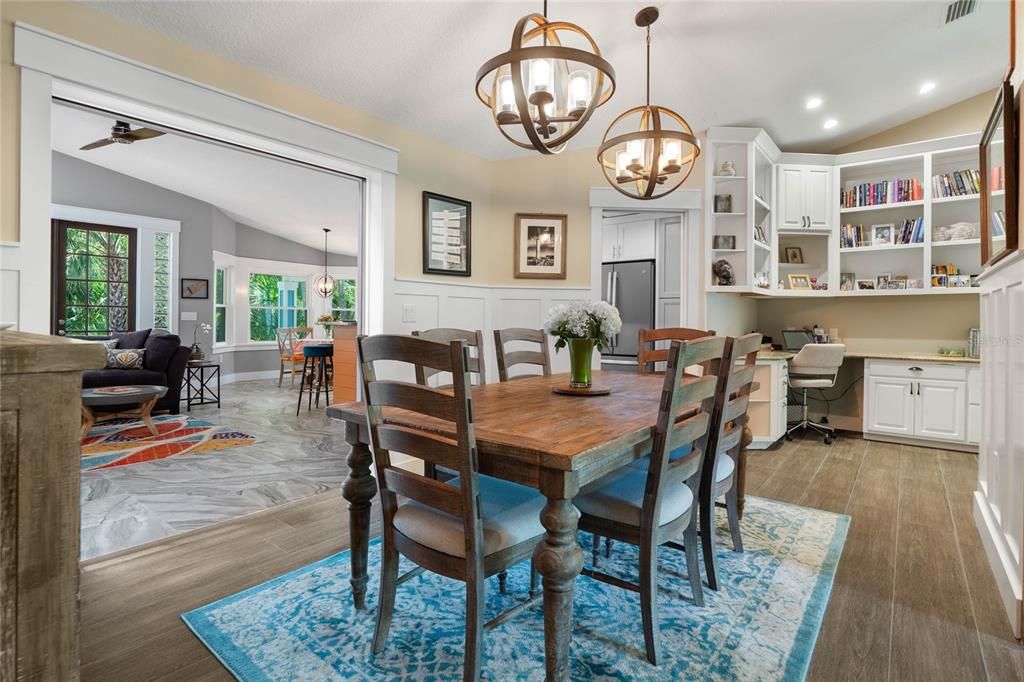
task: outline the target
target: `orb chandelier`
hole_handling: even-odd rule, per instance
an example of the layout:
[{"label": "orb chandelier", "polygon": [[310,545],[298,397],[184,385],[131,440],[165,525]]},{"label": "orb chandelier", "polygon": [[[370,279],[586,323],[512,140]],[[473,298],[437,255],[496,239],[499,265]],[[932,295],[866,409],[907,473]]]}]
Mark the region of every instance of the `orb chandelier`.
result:
[{"label": "orb chandelier", "polygon": [[335,280],[327,271],[328,263],[327,240],[330,229],[322,228],[325,235],[324,246],[324,272],[314,280],[314,289],[318,295],[324,298],[328,298],[332,295],[335,285]]},{"label": "orb chandelier", "polygon": [[542,14],[533,13],[520,19],[514,28],[510,50],[491,58],[479,68],[476,78],[476,95],[491,111],[492,117],[501,134],[518,147],[535,150],[544,154],[556,154],[584,127],[596,108],[608,101],[615,89],[615,77],[613,67],[603,58],[595,41],[586,31],[573,23],[548,21],[546,0]]},{"label": "orb chandelier", "polygon": [[616,118],[609,127],[598,150],[597,158],[609,184],[626,196],[642,200],[650,200],[669,194],[680,186],[688,177],[701,150],[699,141],[687,121],[673,111],[664,107],[651,105],[650,90],[650,27],[660,15],[656,7],[648,7],[639,11],[635,18],[636,25],[646,29],[647,65],[646,104],[626,111]]}]

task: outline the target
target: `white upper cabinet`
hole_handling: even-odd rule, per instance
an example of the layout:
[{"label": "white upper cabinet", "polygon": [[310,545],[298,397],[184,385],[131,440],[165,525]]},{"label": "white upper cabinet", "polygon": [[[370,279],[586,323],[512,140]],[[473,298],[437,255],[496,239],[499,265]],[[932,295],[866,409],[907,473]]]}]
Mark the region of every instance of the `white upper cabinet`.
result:
[{"label": "white upper cabinet", "polygon": [[778,165],[779,206],[778,211],[778,227],[783,230],[806,228],[826,229],[831,227],[832,199],[832,168],[827,166],[789,165]]},{"label": "white upper cabinet", "polygon": [[656,220],[639,220],[634,219],[630,222],[618,222],[610,220],[605,220],[603,228],[603,243],[602,250],[603,262],[655,259],[656,255]]}]

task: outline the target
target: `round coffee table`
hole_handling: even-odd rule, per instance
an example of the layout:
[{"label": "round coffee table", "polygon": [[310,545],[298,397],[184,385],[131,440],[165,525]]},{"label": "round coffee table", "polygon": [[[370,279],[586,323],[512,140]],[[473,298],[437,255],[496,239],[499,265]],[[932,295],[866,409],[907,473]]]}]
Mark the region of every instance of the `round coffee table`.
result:
[{"label": "round coffee table", "polygon": [[[136,385],[132,386],[114,386],[82,389],[81,394],[81,407],[83,422],[81,429],[81,438],[85,437],[90,429],[96,421],[120,417],[140,418],[152,435],[157,436],[158,432],[152,420],[152,410],[158,400],[167,393],[167,387],[154,385]],[[122,406],[125,405],[137,405],[137,407],[110,413],[106,413],[98,418],[93,409],[107,406]]]}]

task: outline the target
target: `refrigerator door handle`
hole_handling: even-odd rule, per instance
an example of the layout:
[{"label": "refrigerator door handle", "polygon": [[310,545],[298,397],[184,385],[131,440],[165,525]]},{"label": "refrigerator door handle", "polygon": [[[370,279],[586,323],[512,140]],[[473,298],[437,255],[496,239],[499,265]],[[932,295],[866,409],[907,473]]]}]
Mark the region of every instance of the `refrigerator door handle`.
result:
[{"label": "refrigerator door handle", "polygon": [[612,291],[612,285],[613,271],[609,271],[607,276],[605,292],[604,299],[610,303],[611,303]]},{"label": "refrigerator door handle", "polygon": [[[617,298],[618,276],[618,272],[613,270],[611,305],[617,308]],[[613,347],[618,345],[618,334],[616,334],[612,341],[612,345]]]}]

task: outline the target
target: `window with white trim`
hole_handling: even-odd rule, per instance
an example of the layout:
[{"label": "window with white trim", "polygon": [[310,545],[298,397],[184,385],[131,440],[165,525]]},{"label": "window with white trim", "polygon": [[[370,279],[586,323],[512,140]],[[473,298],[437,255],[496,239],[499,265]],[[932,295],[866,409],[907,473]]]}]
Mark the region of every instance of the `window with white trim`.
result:
[{"label": "window with white trim", "polygon": [[172,326],[172,293],[171,289],[172,283],[171,249],[172,235],[164,232],[158,232],[153,235],[153,315],[152,326],[155,328],[171,330]]},{"label": "window with white trim", "polygon": [[271,274],[251,273],[249,277],[249,342],[275,341],[276,330],[280,328],[308,326],[308,311],[306,305],[306,278]]},{"label": "window with white trim", "polygon": [[228,280],[229,274],[227,268],[221,267],[215,267],[214,294],[214,345],[228,343],[228,314],[229,296],[227,292],[229,284]]},{"label": "window with white trim", "polygon": [[352,321],[356,319],[356,283],[355,279],[346,279],[338,278],[335,282],[335,287],[332,294],[331,303],[331,314],[335,320],[346,321]]}]

